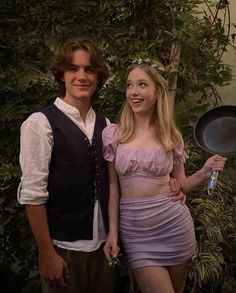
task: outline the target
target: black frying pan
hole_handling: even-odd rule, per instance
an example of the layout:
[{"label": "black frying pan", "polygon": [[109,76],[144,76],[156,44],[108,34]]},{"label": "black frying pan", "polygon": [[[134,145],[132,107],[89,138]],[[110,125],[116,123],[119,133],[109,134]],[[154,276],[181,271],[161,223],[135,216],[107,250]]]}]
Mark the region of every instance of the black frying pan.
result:
[{"label": "black frying pan", "polygon": [[[194,130],[194,137],[197,144],[199,146],[206,151],[210,153],[223,155],[236,154],[236,106],[230,105],[224,105],[212,109],[203,114],[198,120],[195,125]],[[218,174],[217,172],[212,172],[212,176],[211,180],[208,185],[208,191],[212,191],[215,186]]]}]

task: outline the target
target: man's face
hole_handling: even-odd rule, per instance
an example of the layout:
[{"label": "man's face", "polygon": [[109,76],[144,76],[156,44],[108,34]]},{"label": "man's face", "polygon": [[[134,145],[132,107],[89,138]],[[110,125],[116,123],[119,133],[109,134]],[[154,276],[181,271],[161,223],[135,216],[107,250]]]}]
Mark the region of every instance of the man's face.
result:
[{"label": "man's face", "polygon": [[97,87],[97,81],[98,79],[97,74],[91,63],[90,58],[90,54],[86,51],[82,49],[77,49],[79,50],[74,51],[72,58],[72,64],[71,68],[65,71],[63,78],[65,85],[66,93],[64,99],[68,103],[73,105],[77,100],[82,100],[86,99],[90,102],[92,96],[95,92]]}]

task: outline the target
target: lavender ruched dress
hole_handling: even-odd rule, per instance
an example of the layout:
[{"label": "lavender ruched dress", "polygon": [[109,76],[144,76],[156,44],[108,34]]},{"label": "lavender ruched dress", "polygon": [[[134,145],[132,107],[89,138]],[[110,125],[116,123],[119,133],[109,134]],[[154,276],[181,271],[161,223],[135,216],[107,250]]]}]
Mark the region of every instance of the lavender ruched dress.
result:
[{"label": "lavender ruched dress", "polygon": [[172,151],[165,153],[161,148],[142,150],[133,149],[124,144],[117,144],[117,124],[110,124],[104,129],[103,133],[104,157],[107,161],[114,162],[119,178],[121,188],[120,211],[120,230],[121,236],[128,259],[133,269],[148,266],[168,266],[181,264],[189,260],[193,255],[195,251],[195,234],[193,222],[189,211],[186,205],[183,205],[179,202],[173,202],[168,193],[155,196],[133,197],[122,197],[122,188],[141,182],[164,184],[169,185],[170,173],[173,167],[173,164],[184,163],[187,156],[184,150],[184,145],[182,140]]}]

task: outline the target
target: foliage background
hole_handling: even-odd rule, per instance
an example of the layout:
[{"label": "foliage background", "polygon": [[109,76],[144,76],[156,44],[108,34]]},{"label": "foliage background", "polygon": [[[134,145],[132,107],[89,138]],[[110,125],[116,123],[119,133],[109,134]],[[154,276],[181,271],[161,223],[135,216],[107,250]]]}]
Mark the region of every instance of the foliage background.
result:
[{"label": "foliage background", "polygon": [[[222,101],[216,90],[216,85],[223,86],[231,82],[231,70],[220,59],[235,36],[225,24],[231,20],[228,0],[205,1],[201,0],[144,0],[85,1],[39,0],[2,0],[0,4],[0,93],[0,222],[0,288],[7,292],[38,292],[37,280],[37,259],[34,243],[25,218],[24,209],[17,204],[16,191],[19,183],[20,171],[18,160],[19,150],[19,129],[22,121],[35,111],[52,102],[57,94],[52,78],[48,71],[48,66],[54,54],[65,40],[78,36],[86,36],[93,39],[104,51],[112,77],[101,92],[99,100],[94,101],[95,108],[108,116],[114,122],[124,99],[124,69],[135,59],[141,57],[159,58],[166,67],[165,75],[173,86],[173,100],[176,119],[183,133],[190,156],[187,167],[188,174],[199,168],[208,155],[195,146],[192,136],[192,128],[197,118],[210,107],[220,105]],[[193,261],[190,277],[185,292],[236,292],[235,275],[236,243],[235,222],[235,156],[228,158],[228,169],[220,179],[214,196],[209,196],[203,186],[188,196],[188,203],[195,222],[199,253]],[[130,288],[125,259],[120,269],[120,281],[116,292],[128,292]],[[200,3],[204,4],[204,11],[200,14],[197,8]]]}]

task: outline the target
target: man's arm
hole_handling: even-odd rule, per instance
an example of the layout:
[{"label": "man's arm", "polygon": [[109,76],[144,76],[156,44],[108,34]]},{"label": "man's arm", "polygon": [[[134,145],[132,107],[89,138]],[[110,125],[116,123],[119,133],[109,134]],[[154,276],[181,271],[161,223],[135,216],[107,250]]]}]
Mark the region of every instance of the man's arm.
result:
[{"label": "man's arm", "polygon": [[37,244],[41,263],[43,278],[53,286],[65,286],[64,274],[67,274],[65,262],[57,255],[52,242],[49,231],[48,222],[45,204],[48,199],[47,184],[49,168],[49,164],[51,157],[51,151],[53,143],[52,138],[52,131],[47,119],[42,113],[33,113],[21,126],[20,163],[22,171],[21,184],[18,193],[18,200],[20,204],[25,205],[29,222]]},{"label": "man's arm", "polygon": [[185,204],[186,200],[186,195],[183,193],[181,184],[180,183],[175,177],[174,179],[174,175],[171,174],[170,180],[169,183],[170,188],[172,192],[171,194],[172,200],[173,201],[179,201],[182,203],[180,204]]},{"label": "man's arm", "polygon": [[62,287],[66,287],[66,280],[69,276],[69,272],[67,264],[63,259],[63,258],[58,255],[54,247],[50,236],[47,219],[47,215],[45,205],[26,205],[27,216],[34,236],[37,244],[40,260],[42,268],[42,276],[47,283],[48,281],[51,286]]}]

